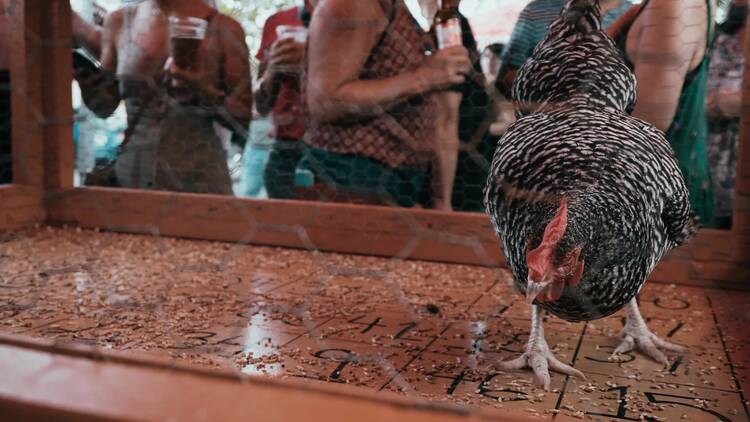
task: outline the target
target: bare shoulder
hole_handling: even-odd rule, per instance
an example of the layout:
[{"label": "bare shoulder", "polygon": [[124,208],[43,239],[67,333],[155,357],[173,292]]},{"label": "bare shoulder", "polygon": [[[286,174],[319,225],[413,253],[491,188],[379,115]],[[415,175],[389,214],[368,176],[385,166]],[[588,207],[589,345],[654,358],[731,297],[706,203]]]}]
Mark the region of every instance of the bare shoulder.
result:
[{"label": "bare shoulder", "polygon": [[239,21],[234,18],[233,17],[223,13],[218,13],[216,16],[217,22],[220,28],[226,29],[228,31],[234,33],[240,31],[244,33],[244,30],[242,26]]},{"label": "bare shoulder", "polygon": [[234,18],[228,15],[220,13],[216,16],[217,23],[220,35],[224,41],[228,41],[237,42],[241,41],[244,43],[246,34],[244,29],[240,23]]},{"label": "bare shoulder", "polygon": [[675,19],[684,25],[691,25],[700,22],[705,22],[708,16],[707,9],[708,1],[715,5],[715,0],[651,0],[643,11],[644,17],[657,22],[663,19]]},{"label": "bare shoulder", "polygon": [[316,8],[315,14],[317,15],[335,19],[343,22],[347,21],[354,22],[359,21],[363,22],[371,20],[378,20],[385,17],[385,4],[380,0],[360,0],[356,1],[346,0],[322,0]]}]

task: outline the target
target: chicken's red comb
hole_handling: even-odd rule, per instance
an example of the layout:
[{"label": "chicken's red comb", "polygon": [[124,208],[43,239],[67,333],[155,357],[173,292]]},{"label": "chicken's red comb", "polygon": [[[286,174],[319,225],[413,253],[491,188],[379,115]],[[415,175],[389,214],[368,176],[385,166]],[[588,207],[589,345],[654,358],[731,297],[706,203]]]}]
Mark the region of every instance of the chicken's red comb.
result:
[{"label": "chicken's red comb", "polygon": [[566,196],[561,199],[560,205],[555,215],[545,229],[542,242],[544,244],[557,244],[563,237],[567,227],[568,217],[568,202]]},{"label": "chicken's red comb", "polygon": [[553,253],[553,249],[562,238],[566,230],[568,218],[567,213],[568,207],[567,198],[563,197],[557,212],[545,229],[541,243],[536,249],[532,250],[527,253],[527,266],[529,270],[529,275],[537,281],[546,274],[553,270],[551,260]]}]

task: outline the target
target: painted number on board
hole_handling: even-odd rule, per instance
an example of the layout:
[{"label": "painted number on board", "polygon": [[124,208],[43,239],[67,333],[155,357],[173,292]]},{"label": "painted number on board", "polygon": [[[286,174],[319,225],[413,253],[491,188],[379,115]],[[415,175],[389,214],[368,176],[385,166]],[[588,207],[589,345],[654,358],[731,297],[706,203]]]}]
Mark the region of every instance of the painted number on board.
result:
[{"label": "painted number on board", "polygon": [[689,407],[705,413],[711,414],[719,420],[723,422],[731,422],[730,419],[713,410],[700,407],[695,405],[695,398],[671,394],[650,392],[645,392],[644,394],[651,403],[658,404],[670,404],[672,405]]},{"label": "painted number on board", "polygon": [[328,377],[331,380],[337,380],[340,378],[343,371],[349,363],[354,363],[358,361],[356,355],[351,351],[344,349],[325,349],[319,351],[314,354],[315,357],[340,363],[331,373]]},{"label": "painted number on board", "polygon": [[[653,392],[644,392],[644,395],[649,402],[656,404],[665,404],[675,406],[681,406],[712,415],[718,420],[724,422],[732,422],[729,418],[711,409],[704,408],[696,405],[695,397],[691,397],[672,394]],[[610,414],[587,412],[592,416],[600,416],[622,420],[636,421],[641,420],[627,415],[627,399],[629,386],[619,386],[608,389],[608,391],[618,391],[619,395],[618,403],[619,403],[616,414]],[[696,419],[690,418],[688,420],[699,420],[696,415]],[[646,420],[657,420],[653,418],[646,418]]]},{"label": "painted number on board", "polygon": [[[364,326],[360,332],[362,334],[367,333],[377,327],[384,328],[388,326],[383,323],[383,317],[376,317],[370,321],[363,321],[366,315],[362,315],[348,321],[349,323]],[[406,340],[413,340],[417,341],[421,339],[410,337],[407,335],[414,330],[418,326],[418,322],[406,322],[398,324],[398,327],[393,335],[393,339]]]}]

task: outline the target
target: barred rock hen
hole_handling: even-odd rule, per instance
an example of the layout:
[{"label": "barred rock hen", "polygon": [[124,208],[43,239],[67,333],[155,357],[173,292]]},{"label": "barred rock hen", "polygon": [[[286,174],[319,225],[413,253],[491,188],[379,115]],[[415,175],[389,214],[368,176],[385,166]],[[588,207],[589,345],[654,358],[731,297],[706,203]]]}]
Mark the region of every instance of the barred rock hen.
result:
[{"label": "barred rock hen", "polygon": [[520,68],[512,88],[511,95],[516,108],[516,116],[521,117],[530,113],[547,104],[560,103],[569,99],[574,95],[588,95],[591,102],[604,107],[609,107],[632,112],[636,99],[636,85],[635,76],[623,60],[613,40],[601,30],[601,17],[598,3],[594,0],[567,1],[559,18],[552,23],[545,38],[536,47],[530,59]]},{"label": "barred rock hen", "polygon": [[661,363],[668,363],[663,350],[682,351],[681,347],[657,338],[647,327],[639,312],[635,297],[658,262],[671,249],[685,243],[698,228],[689,203],[687,188],[672,150],[662,133],[651,125],[626,114],[635,102],[635,79],[611,41],[600,29],[598,0],[569,0],[544,41],[538,46],[529,62],[521,68],[513,90],[519,115],[526,115],[511,126],[498,144],[485,190],[487,210],[500,238],[516,284],[532,307],[531,335],[523,356],[500,365],[509,370],[531,366],[539,383],[548,388],[550,383],[549,368],[570,375],[584,376],[581,372],[555,359],[544,338],[540,308],[568,321],[586,321],[608,316],[627,305],[627,321],[615,354],[638,348]]}]

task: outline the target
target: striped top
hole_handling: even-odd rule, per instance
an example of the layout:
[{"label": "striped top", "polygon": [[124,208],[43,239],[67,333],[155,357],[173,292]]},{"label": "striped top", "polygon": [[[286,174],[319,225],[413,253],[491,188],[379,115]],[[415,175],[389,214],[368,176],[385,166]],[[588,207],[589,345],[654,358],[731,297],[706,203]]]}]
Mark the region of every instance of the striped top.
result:
[{"label": "striped top", "polygon": [[[543,40],[551,23],[557,18],[565,4],[565,0],[533,0],[523,9],[514,28],[511,38],[501,57],[504,64],[517,69],[521,67],[532,54],[536,45]],[[602,26],[605,28],[611,25],[616,19],[627,11],[633,4],[631,0],[622,0],[618,7],[611,9],[602,16]]]}]

